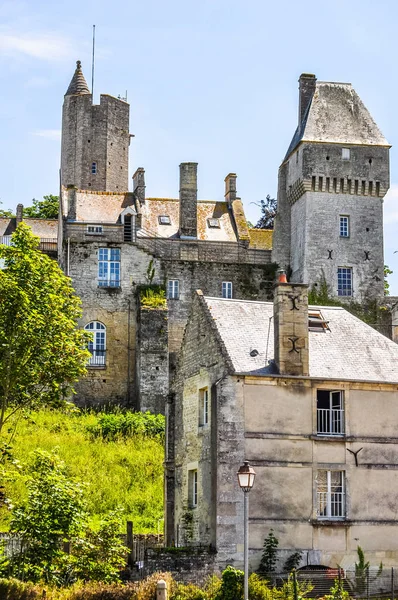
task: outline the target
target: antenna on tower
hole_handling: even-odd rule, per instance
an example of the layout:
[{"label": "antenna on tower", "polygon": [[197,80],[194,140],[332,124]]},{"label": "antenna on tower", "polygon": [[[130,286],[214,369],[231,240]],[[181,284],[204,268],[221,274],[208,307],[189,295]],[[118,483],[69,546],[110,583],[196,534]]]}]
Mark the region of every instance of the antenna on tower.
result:
[{"label": "antenna on tower", "polygon": [[93,25],[93,33],[92,40],[93,38],[92,47],[92,91],[91,89],[92,97],[92,104],[94,104],[94,75],[95,55],[95,25]]}]

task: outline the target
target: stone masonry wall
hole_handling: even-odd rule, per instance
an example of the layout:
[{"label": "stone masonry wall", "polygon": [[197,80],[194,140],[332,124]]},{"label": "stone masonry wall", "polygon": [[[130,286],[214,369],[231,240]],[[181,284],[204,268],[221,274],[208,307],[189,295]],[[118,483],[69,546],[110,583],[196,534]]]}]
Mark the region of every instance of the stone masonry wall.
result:
[{"label": "stone masonry wall", "polygon": [[[92,105],[92,94],[77,95],[65,96],[63,110],[62,133],[61,168],[62,179],[61,184],[65,186],[74,185],[80,189],[94,189],[100,191],[128,191],[129,111],[129,105],[125,102],[107,95],[101,95],[100,105]],[[92,173],[92,162],[97,164],[97,174]]]},{"label": "stone masonry wall", "polygon": [[[139,401],[135,376],[138,318],[136,300],[136,290],[139,285],[147,283],[146,274],[149,263],[153,256],[132,243],[111,243],[107,237],[104,241],[70,239],[70,274],[74,286],[83,303],[83,317],[79,322],[83,326],[93,320],[102,322],[107,328],[107,345],[106,368],[89,368],[89,375],[80,381],[77,387],[77,403],[82,405],[115,403],[138,407]],[[256,265],[210,262],[158,260],[154,257],[155,275],[154,283],[167,284],[168,279],[178,279],[180,284],[180,298],[168,300],[169,317],[168,322],[169,348],[172,368],[175,361],[175,354],[179,348],[192,303],[192,296],[196,289],[202,289],[206,295],[222,297],[222,281],[231,281],[233,285],[233,297],[265,300],[270,298],[275,267],[271,265]],[[121,288],[98,288],[98,251],[99,247],[116,247],[121,249]],[[165,376],[162,365],[158,382],[159,390],[164,390]],[[149,341],[152,335],[150,321],[147,330],[140,333]],[[146,409],[155,410],[155,406],[145,402]],[[155,402],[157,410],[160,402]]]},{"label": "stone masonry wall", "polygon": [[[216,563],[221,569],[237,560],[242,560],[240,544],[242,537],[242,498],[236,479],[236,471],[244,456],[244,423],[241,384],[228,375],[229,359],[224,354],[217,340],[217,336],[199,296],[194,299],[192,314],[186,330],[179,360],[178,378],[175,384],[174,427],[169,433],[169,448],[174,442],[175,494],[174,514],[167,517],[174,520],[174,540],[178,537],[180,544],[211,544],[217,551]],[[197,468],[198,476],[198,501],[196,507],[189,508],[188,471]],[[200,389],[208,388],[210,396],[210,407],[209,424],[200,426]],[[186,513],[191,515],[193,525],[186,535]]]},{"label": "stone masonry wall", "polygon": [[138,315],[136,349],[136,407],[140,410],[145,411],[149,410],[158,413],[164,413],[169,389],[168,333],[168,314],[167,309],[152,309],[143,307],[138,302]]}]

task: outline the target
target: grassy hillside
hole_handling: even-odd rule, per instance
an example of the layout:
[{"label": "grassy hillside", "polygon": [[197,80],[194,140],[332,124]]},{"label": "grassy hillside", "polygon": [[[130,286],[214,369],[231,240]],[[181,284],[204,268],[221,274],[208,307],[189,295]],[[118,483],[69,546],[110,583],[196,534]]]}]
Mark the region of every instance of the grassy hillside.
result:
[{"label": "grassy hillside", "polygon": [[[95,523],[105,512],[118,506],[123,507],[126,520],[133,520],[135,533],[157,532],[159,519],[163,518],[163,462],[164,458],[162,434],[158,432],[164,422],[162,416],[154,417],[155,426],[148,436],[144,434],[147,429],[139,422],[137,427],[143,431],[135,434],[123,415],[100,415],[78,412],[65,414],[59,411],[42,411],[30,414],[28,418],[19,420],[17,431],[12,443],[14,457],[20,461],[23,466],[29,463],[31,451],[39,448],[50,451],[57,447],[59,455],[65,462],[71,474],[87,484],[85,494],[87,505],[91,520]],[[22,469],[20,474],[14,470],[15,476],[12,481],[6,483],[6,493],[14,504],[26,496],[25,480],[26,476]],[[0,532],[8,529],[9,515],[8,511],[4,506],[0,508]],[[6,442],[7,436],[2,437]]]}]

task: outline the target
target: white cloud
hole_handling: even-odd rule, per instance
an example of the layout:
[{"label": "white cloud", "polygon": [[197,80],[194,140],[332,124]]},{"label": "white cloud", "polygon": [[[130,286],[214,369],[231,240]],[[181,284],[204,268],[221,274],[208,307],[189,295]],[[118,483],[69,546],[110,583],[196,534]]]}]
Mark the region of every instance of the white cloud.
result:
[{"label": "white cloud", "polygon": [[32,135],[33,135],[45,138],[54,141],[59,141],[61,138],[61,130],[55,129],[44,129],[42,130],[38,130],[32,133]]},{"label": "white cloud", "polygon": [[58,61],[70,56],[72,52],[73,48],[71,40],[59,34],[56,35],[47,33],[38,34],[18,33],[12,32],[8,30],[0,30],[0,50],[4,55],[13,56],[24,55],[43,60],[54,61]]}]

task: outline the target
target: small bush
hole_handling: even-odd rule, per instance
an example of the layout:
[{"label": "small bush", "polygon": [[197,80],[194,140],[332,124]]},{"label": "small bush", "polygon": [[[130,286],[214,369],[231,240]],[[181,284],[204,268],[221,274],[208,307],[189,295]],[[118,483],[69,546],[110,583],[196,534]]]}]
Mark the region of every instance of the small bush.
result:
[{"label": "small bush", "polygon": [[153,574],[135,585],[134,594],[132,597],[132,600],[153,600],[156,595],[156,588],[158,580],[163,580],[167,583],[168,594],[170,598],[174,597],[176,589],[176,584],[173,579],[170,573],[165,573],[159,572]]},{"label": "small bush", "polygon": [[157,285],[150,285],[146,286],[142,286],[140,289],[140,303],[142,307],[154,309],[160,308],[165,309],[167,305],[165,289],[161,286]]},{"label": "small bush", "polygon": [[42,591],[37,587],[29,583],[25,583],[12,579],[0,579],[0,596],[1,600],[34,600],[38,599],[42,597]]},{"label": "small bush", "polygon": [[98,415],[96,424],[87,427],[87,429],[94,438],[101,438],[105,441],[115,441],[129,438],[135,435],[142,435],[148,437],[163,439],[165,428],[165,416],[148,412],[102,413]]}]

